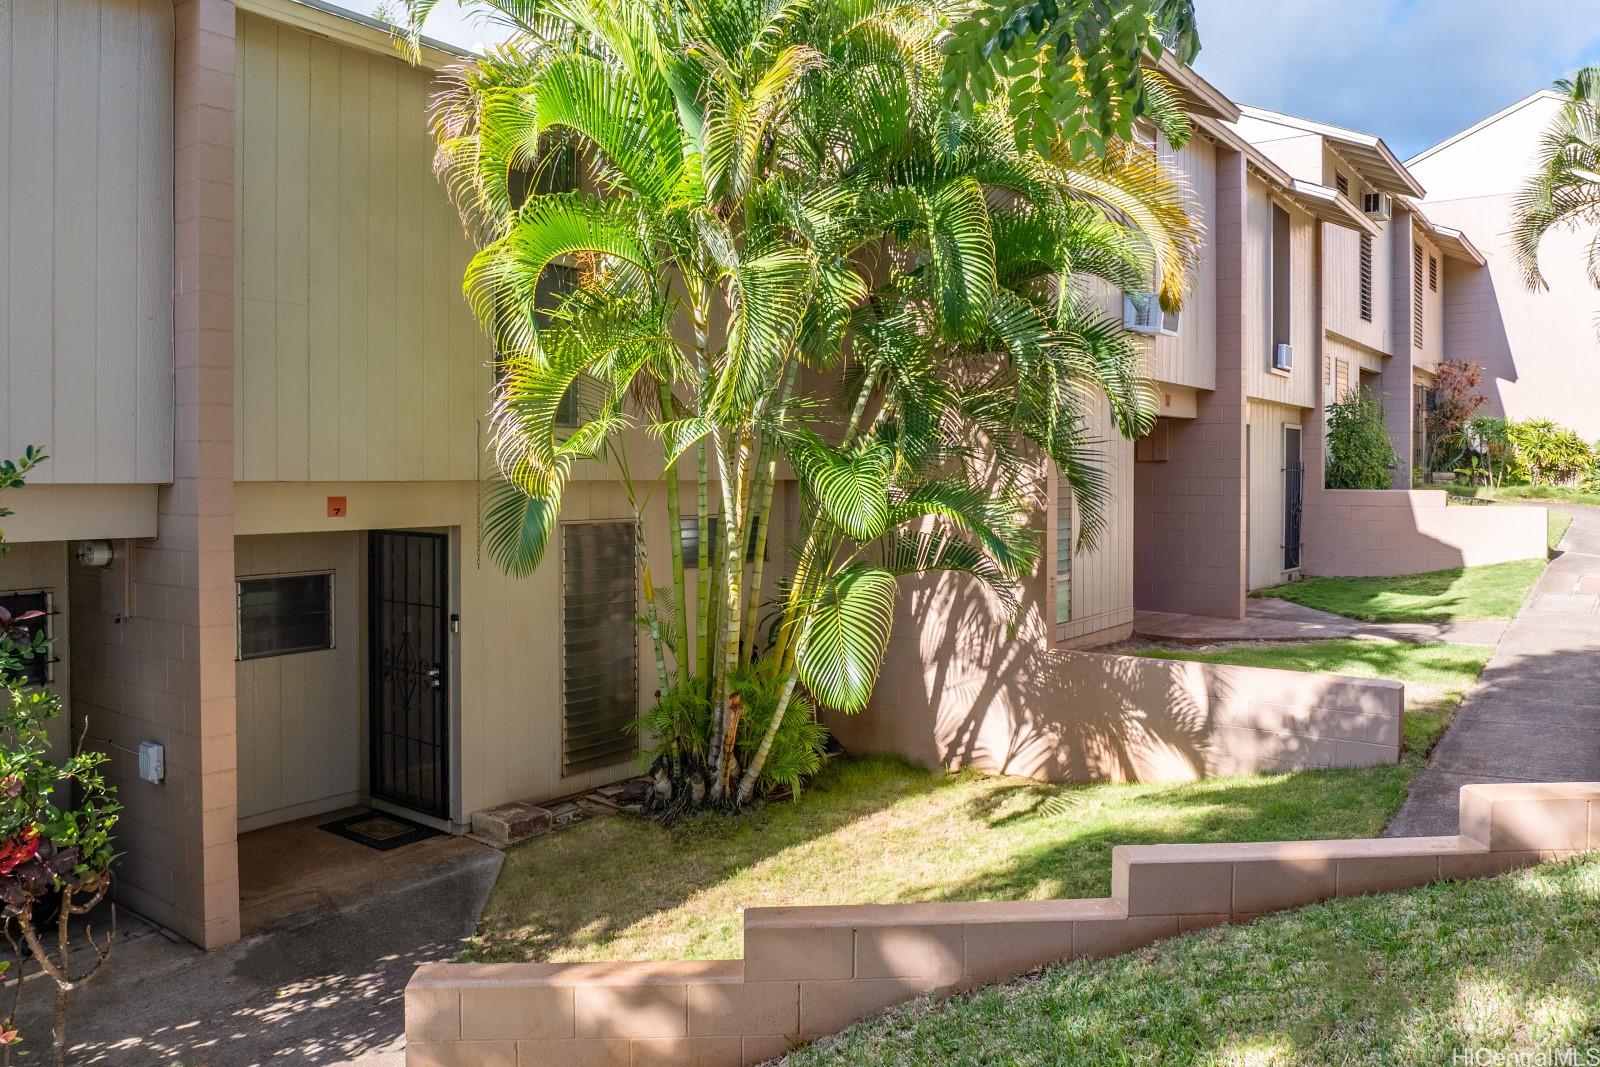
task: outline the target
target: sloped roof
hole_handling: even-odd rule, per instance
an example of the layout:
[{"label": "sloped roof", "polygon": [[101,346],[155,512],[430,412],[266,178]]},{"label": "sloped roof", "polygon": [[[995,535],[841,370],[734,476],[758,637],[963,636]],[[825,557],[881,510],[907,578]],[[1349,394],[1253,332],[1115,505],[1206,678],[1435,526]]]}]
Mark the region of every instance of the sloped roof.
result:
[{"label": "sloped roof", "polygon": [[1406,161],[1408,166],[1422,161],[1437,153],[1458,143],[1507,118],[1526,107],[1543,99],[1561,101],[1565,99],[1558,93],[1549,89],[1541,89],[1523,98],[1467,128],[1417,154]]},{"label": "sloped roof", "polygon": [[1302,132],[1319,136],[1334,144],[1339,154],[1359,169],[1370,184],[1381,191],[1396,195],[1423,197],[1426,191],[1380,137],[1316,121],[1243,104],[1239,109],[1242,115]]}]

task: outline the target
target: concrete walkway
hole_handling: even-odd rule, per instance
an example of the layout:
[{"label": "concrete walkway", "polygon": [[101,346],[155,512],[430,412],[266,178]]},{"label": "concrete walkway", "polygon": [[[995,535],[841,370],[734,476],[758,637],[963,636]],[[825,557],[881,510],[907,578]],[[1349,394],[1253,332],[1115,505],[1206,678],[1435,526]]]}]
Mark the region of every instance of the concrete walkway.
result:
[{"label": "concrete walkway", "polygon": [[[121,938],[108,970],[74,997],[69,1032],[74,1042],[70,1063],[146,1067],[251,1067],[274,1064],[400,1067],[404,1063],[402,990],[417,964],[456,959],[474,930],[504,857],[497,851],[462,840],[461,846],[383,887],[358,886],[337,903],[295,915],[212,954],[172,940],[133,917],[123,917]],[[48,990],[42,987],[29,995],[20,1025],[32,1063],[49,1055]]]},{"label": "concrete walkway", "polygon": [[1423,836],[1455,833],[1459,787],[1475,781],[1600,781],[1600,508],[1557,506],[1575,519],[1552,562],[1505,634],[1474,690],[1470,693],[1387,833],[1391,836]]},{"label": "concrete walkway", "polygon": [[1237,620],[1185,614],[1139,611],[1135,617],[1135,633],[1141,637],[1168,642],[1206,644],[1237,641],[1300,641],[1338,639],[1355,637],[1418,643],[1442,642],[1492,646],[1499,641],[1510,623],[1502,620],[1438,623],[1367,623],[1314,609],[1286,600],[1270,598],[1251,598],[1246,601],[1246,618]]}]

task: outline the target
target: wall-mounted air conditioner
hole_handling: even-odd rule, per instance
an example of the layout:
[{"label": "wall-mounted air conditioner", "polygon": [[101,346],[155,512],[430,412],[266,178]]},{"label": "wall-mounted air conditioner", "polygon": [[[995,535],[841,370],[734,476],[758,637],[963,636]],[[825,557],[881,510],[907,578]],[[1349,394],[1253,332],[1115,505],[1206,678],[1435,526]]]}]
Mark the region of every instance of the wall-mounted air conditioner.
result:
[{"label": "wall-mounted air conditioner", "polygon": [[1274,370],[1289,371],[1293,370],[1293,348],[1291,344],[1285,343],[1277,343],[1274,349],[1272,366]]},{"label": "wall-mounted air conditioner", "polygon": [[1129,332],[1153,335],[1161,331],[1163,313],[1159,305],[1157,294],[1152,292],[1141,292],[1137,293],[1126,293],[1124,299],[1124,325]]},{"label": "wall-mounted air conditioner", "polygon": [[1376,192],[1370,192],[1363,195],[1363,209],[1365,214],[1376,220],[1387,221],[1392,218],[1392,199],[1388,194]]}]

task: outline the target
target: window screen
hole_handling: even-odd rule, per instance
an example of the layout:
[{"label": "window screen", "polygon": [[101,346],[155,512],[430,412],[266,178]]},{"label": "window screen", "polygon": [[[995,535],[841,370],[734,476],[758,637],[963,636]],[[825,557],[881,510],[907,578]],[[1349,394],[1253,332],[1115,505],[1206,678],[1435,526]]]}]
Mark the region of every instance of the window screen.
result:
[{"label": "window screen", "polygon": [[636,565],[635,525],[630,522],[562,524],[563,578],[562,627],[563,775],[624,763],[635,755],[637,735],[632,727],[638,716]]},{"label": "window screen", "polygon": [[[19,649],[26,643],[30,644],[41,631],[48,638],[51,634],[50,620],[52,611],[49,592],[34,592],[0,594],[0,604],[13,618],[32,612],[41,612],[41,616],[16,624],[15,629],[22,633],[11,642]],[[48,647],[30,656],[18,656],[21,662],[21,674],[30,685],[45,685],[53,680],[53,658]]]},{"label": "window screen", "polygon": [[1070,487],[1058,476],[1058,496],[1056,508],[1055,567],[1056,589],[1056,601],[1055,610],[1057,623],[1071,622],[1071,580],[1073,545],[1072,528],[1072,497]]},{"label": "window screen", "polygon": [[[699,523],[697,515],[680,516],[681,543],[685,568],[698,569],[699,545]],[[714,514],[708,516],[707,556],[709,560],[716,561],[721,529],[721,517]],[[749,540],[745,557],[747,563],[755,560],[762,518],[758,515],[751,523]],[[770,558],[770,545],[763,557]]]},{"label": "window screen", "polygon": [[[1292,344],[1292,223],[1289,213],[1279,205],[1273,204],[1272,264],[1273,292],[1273,345]],[[1268,352],[1269,363],[1275,360],[1275,352]]]},{"label": "window screen", "polygon": [[242,578],[237,583],[238,623],[238,655],[240,660],[250,660],[333,648],[333,577],[331,572]]}]

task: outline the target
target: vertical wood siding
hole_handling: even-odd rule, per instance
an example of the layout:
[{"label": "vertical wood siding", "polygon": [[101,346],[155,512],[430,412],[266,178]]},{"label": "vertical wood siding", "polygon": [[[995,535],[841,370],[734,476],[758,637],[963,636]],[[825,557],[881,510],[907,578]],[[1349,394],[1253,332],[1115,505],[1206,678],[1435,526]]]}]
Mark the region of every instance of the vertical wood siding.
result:
[{"label": "vertical wood siding", "polygon": [[[1071,565],[1071,620],[1055,626],[1057,641],[1071,641],[1133,622],[1133,573],[1134,467],[1133,444],[1119,435],[1103,400],[1092,414],[1091,431],[1098,439],[1108,491],[1104,507],[1106,524],[1094,548],[1075,548]],[[1056,535],[1056,501],[1061,482],[1051,465],[1051,496],[1045,524],[1045,545],[1054,545]],[[1048,560],[1039,566],[1048,575],[1046,603],[1054,606],[1054,568]],[[1073,507],[1074,522],[1081,521],[1082,508]],[[1080,530],[1073,529],[1074,540]]]},{"label": "vertical wood siding", "polygon": [[240,15],[238,45],[237,171],[238,309],[236,320],[235,478],[248,481],[361,480],[470,480],[477,476],[477,430],[490,382],[488,348],[459,290],[471,250],[456,214],[431,172],[433,144],[425,124],[431,74],[388,57],[368,54],[254,16]]},{"label": "vertical wood siding", "polygon": [[1243,308],[1243,351],[1246,394],[1251,397],[1308,408],[1315,403],[1316,359],[1318,349],[1316,235],[1317,223],[1307,213],[1284,203],[1290,214],[1292,267],[1291,332],[1294,355],[1294,369],[1287,374],[1273,370],[1273,283],[1272,260],[1274,201],[1263,182],[1250,180],[1245,214]]},{"label": "vertical wood siding", "polygon": [[171,481],[173,408],[172,255],[172,8],[170,0],[6,0],[0,4],[0,209],[6,213],[0,229],[0,454],[11,456],[30,444],[45,445],[52,458],[35,480],[58,483],[146,483]]},{"label": "vertical wood siding", "polygon": [[1285,461],[1284,430],[1285,425],[1301,425],[1302,412],[1296,407],[1251,400],[1248,405],[1248,426],[1250,439],[1248,510],[1248,589],[1253,590],[1285,581],[1284,554]]},{"label": "vertical wood siding", "polygon": [[1191,280],[1176,336],[1158,336],[1152,340],[1146,374],[1157,381],[1203,389],[1215,388],[1216,356],[1216,257],[1213,231],[1216,190],[1216,150],[1204,137],[1195,136],[1180,150],[1174,152],[1161,140],[1162,159],[1184,180],[1193,195],[1193,210],[1205,233],[1201,259]]},{"label": "vertical wood siding", "polygon": [[238,662],[236,666],[239,820],[249,830],[353,803],[361,788],[361,739],[364,707],[362,534],[352,532],[269,535],[236,538],[235,563],[238,576],[333,571],[335,648]]}]

